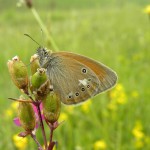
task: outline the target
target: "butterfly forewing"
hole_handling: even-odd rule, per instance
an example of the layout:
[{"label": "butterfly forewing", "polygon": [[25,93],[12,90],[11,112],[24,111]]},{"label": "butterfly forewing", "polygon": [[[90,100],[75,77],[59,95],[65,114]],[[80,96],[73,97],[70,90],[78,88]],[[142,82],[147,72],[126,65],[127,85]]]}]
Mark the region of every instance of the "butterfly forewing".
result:
[{"label": "butterfly forewing", "polygon": [[115,72],[113,70],[101,63],[84,56],[77,54],[66,52],[59,52],[59,55],[65,56],[73,59],[76,60],[90,68],[96,75],[99,79],[100,83],[100,92],[102,92],[112,87],[116,84],[117,80],[117,76]]}]

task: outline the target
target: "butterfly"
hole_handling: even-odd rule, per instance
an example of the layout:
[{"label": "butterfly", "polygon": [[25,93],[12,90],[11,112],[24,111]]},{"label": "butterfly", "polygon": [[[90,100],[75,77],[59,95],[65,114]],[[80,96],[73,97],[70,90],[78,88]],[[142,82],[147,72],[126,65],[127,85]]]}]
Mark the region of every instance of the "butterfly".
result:
[{"label": "butterfly", "polygon": [[113,70],[101,63],[87,57],[77,54],[69,52],[52,52],[40,46],[37,50],[37,54],[39,58],[39,62],[41,67],[46,69],[47,71],[46,72],[50,81],[51,85],[53,91],[60,94],[60,98],[63,103],[67,105],[76,104],[83,102],[94,96],[107,90],[111,88],[116,84],[117,80],[117,75]]}]

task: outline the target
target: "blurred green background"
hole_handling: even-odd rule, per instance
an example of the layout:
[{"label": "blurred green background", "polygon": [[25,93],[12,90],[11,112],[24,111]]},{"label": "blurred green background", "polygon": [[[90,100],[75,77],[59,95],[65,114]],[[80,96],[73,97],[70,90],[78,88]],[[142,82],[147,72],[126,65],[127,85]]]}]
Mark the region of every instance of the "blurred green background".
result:
[{"label": "blurred green background", "polygon": [[[70,51],[88,56],[107,65],[116,71],[119,77],[117,86],[113,89],[96,97],[80,106],[75,107],[63,105],[60,120],[66,120],[55,132],[54,139],[58,140],[58,150],[145,150],[150,150],[150,72],[150,19],[144,11],[145,7],[150,4],[149,0],[70,0],[46,0],[44,1],[36,0],[33,4],[51,35],[54,39],[59,49],[65,51]],[[0,139],[0,150],[23,150],[28,149],[32,150],[37,149],[32,139],[29,137],[24,140],[17,139],[15,135],[24,130],[13,125],[13,119],[17,114],[16,103],[8,100],[8,97],[19,97],[20,91],[15,87],[10,78],[7,67],[7,61],[13,57],[18,55],[25,64],[29,64],[30,57],[35,53],[38,46],[28,38],[23,35],[25,32],[29,34],[40,43],[53,50],[45,35],[41,36],[40,27],[31,11],[25,5],[18,7],[21,4],[16,1],[0,0],[0,75]],[[40,131],[38,131],[38,138],[43,143]],[[47,135],[50,135],[47,128]]]}]

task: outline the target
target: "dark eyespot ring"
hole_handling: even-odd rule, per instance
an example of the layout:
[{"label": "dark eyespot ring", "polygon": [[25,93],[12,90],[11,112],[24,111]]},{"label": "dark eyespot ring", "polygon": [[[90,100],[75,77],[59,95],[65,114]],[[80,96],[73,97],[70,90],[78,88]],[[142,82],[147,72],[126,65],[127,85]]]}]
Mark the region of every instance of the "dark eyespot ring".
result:
[{"label": "dark eyespot ring", "polygon": [[87,88],[90,88],[90,85],[87,85]]},{"label": "dark eyespot ring", "polygon": [[73,97],[70,95],[67,97],[70,99]]},{"label": "dark eyespot ring", "polygon": [[85,88],[83,87],[80,89],[83,91],[85,91]]},{"label": "dark eyespot ring", "polygon": [[83,68],[82,71],[82,73],[87,73],[87,69]]},{"label": "dark eyespot ring", "polygon": [[79,96],[79,92],[77,92],[76,91],[75,96]]}]

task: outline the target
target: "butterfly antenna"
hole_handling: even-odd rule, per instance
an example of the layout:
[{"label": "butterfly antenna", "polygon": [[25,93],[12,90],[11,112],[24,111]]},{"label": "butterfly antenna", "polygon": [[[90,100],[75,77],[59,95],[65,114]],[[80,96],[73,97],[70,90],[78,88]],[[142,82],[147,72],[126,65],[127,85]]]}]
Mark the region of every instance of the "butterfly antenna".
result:
[{"label": "butterfly antenna", "polygon": [[[41,27],[41,33],[42,41],[42,45],[45,45],[44,44],[44,40],[43,31]],[[42,47],[43,47],[44,46],[42,46]]]},{"label": "butterfly antenna", "polygon": [[30,35],[26,34],[23,34],[28,37],[40,46],[41,46],[38,42],[33,39]]}]

